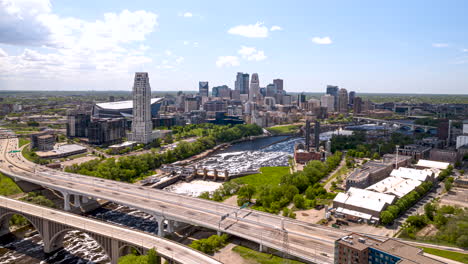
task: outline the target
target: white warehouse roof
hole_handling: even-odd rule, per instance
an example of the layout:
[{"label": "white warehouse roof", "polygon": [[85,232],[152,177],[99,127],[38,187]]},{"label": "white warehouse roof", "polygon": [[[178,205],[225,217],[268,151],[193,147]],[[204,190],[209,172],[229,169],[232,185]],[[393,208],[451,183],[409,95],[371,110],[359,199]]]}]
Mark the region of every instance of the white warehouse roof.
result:
[{"label": "white warehouse roof", "polygon": [[399,199],[412,191],[422,183],[421,181],[412,179],[407,179],[399,177],[393,177],[391,176],[372,185],[365,189],[368,190],[391,195],[396,195]]},{"label": "white warehouse roof", "polygon": [[422,170],[403,167],[400,167],[400,168],[392,170],[390,176],[397,177],[401,177],[401,178],[418,180],[423,182],[431,178],[431,177],[434,172],[429,169],[424,169]]},{"label": "white warehouse roof", "polygon": [[[109,102],[103,103],[99,103],[95,105],[97,106],[104,109],[111,109],[115,110],[126,109],[132,109],[133,107],[133,100],[129,100],[125,101]],[[163,100],[163,98],[151,98],[151,104],[153,104]]]},{"label": "white warehouse roof", "polygon": [[426,160],[420,159],[416,165],[416,166],[430,168],[443,169],[447,169],[447,168],[450,164],[451,163]]},{"label": "white warehouse roof", "polygon": [[352,187],[345,193],[340,193],[335,197],[334,202],[342,203],[375,211],[379,212],[383,210],[386,204],[392,204],[396,198],[394,195],[392,195],[370,191],[369,190],[354,188],[356,187]]}]

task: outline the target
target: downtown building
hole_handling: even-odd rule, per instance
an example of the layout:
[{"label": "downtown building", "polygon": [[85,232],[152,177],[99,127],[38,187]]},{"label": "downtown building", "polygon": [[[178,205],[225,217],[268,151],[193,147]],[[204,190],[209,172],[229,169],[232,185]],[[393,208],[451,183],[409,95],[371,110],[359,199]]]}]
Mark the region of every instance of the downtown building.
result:
[{"label": "downtown building", "polygon": [[235,86],[235,90],[240,92],[238,93],[240,94],[249,94],[249,74],[247,73],[238,72],[236,77]]},{"label": "downtown building", "polygon": [[199,92],[198,94],[203,97],[203,96],[208,97],[209,95],[209,83],[206,81],[200,81],[199,84]]},{"label": "downtown building", "polygon": [[130,141],[135,141],[140,143],[147,144],[153,140],[151,112],[151,90],[148,73],[144,72],[136,72],[135,75],[133,90],[133,109],[132,126],[131,133],[127,134]]}]

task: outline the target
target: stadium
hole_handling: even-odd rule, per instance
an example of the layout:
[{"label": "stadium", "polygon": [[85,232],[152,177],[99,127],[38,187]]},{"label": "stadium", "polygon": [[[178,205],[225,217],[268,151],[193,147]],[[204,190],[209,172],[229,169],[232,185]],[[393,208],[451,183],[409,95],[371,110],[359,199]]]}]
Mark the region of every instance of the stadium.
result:
[{"label": "stadium", "polygon": [[[92,111],[93,117],[98,118],[121,118],[119,117],[131,118],[132,116],[133,104],[133,100],[128,100],[126,101],[111,102],[101,103],[95,104]],[[151,98],[151,113],[152,117],[156,117],[159,111],[164,98]]]}]

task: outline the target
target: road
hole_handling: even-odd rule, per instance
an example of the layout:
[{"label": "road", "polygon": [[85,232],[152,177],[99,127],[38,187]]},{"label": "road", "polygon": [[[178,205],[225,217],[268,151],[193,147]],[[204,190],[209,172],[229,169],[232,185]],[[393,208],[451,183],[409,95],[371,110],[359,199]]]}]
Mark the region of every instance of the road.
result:
[{"label": "road", "polygon": [[141,246],[147,249],[155,248],[161,255],[174,259],[177,263],[196,264],[202,263],[211,264],[217,264],[221,263],[207,255],[183,245],[167,239],[155,236],[139,231],[85,217],[24,202],[0,196],[0,207],[10,209],[41,218],[47,219],[51,221],[63,224],[88,232],[125,241],[131,244]]},{"label": "road", "polygon": [[[155,215],[163,216],[168,219],[205,227],[240,237],[289,254],[310,262],[321,263],[333,263],[334,249],[334,241],[348,234],[348,232],[299,221],[274,215],[237,207],[215,202],[181,195],[126,183],[57,171],[34,164],[24,159],[20,153],[7,153],[18,148],[17,138],[1,139],[0,147],[1,157],[0,168],[5,174],[52,189],[65,191],[70,193],[107,200]],[[222,222],[221,217],[229,214]]]}]

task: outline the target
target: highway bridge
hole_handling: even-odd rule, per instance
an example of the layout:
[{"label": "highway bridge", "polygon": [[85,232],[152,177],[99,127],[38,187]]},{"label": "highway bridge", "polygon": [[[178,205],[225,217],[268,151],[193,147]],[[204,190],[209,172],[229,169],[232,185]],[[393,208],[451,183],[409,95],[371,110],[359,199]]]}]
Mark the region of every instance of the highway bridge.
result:
[{"label": "highway bridge", "polygon": [[159,235],[163,236],[165,231],[172,232],[174,225],[181,222],[216,230],[220,233],[226,233],[258,243],[261,251],[266,247],[281,251],[308,263],[333,263],[334,253],[334,243],[337,239],[349,234],[348,232],[279,216],[248,209],[241,209],[237,207],[211,201],[181,195],[141,186],[81,175],[62,172],[36,165],[24,159],[20,152],[10,152],[18,148],[18,140],[14,138],[0,140],[0,171],[12,178],[24,189],[40,186],[58,191],[64,196],[64,209],[69,211],[71,198],[73,196],[73,205],[78,206],[90,199],[102,199],[137,209],[152,215],[157,219]]},{"label": "highway bridge", "polygon": [[121,256],[128,254],[132,248],[136,250],[141,254],[145,253],[150,249],[154,249],[169,262],[200,264],[198,263],[213,264],[220,264],[220,262],[207,255],[183,245],[170,240],[120,226],[73,214],[36,205],[0,196],[0,234],[4,234],[9,232],[9,221],[13,215],[20,215],[24,217],[33,225],[40,235],[44,244],[44,252],[49,253],[53,252],[63,247],[63,240],[66,233],[70,231],[77,230],[88,234],[98,243],[108,256],[112,264],[116,264]]},{"label": "highway bridge", "polygon": [[362,121],[370,123],[374,123],[378,125],[388,124],[398,128],[406,127],[410,129],[411,131],[420,130],[427,132],[432,129],[436,129],[438,128],[432,126],[420,125],[409,123],[402,122],[397,120],[386,120],[370,118],[362,117],[352,117],[359,122],[363,122]]}]

